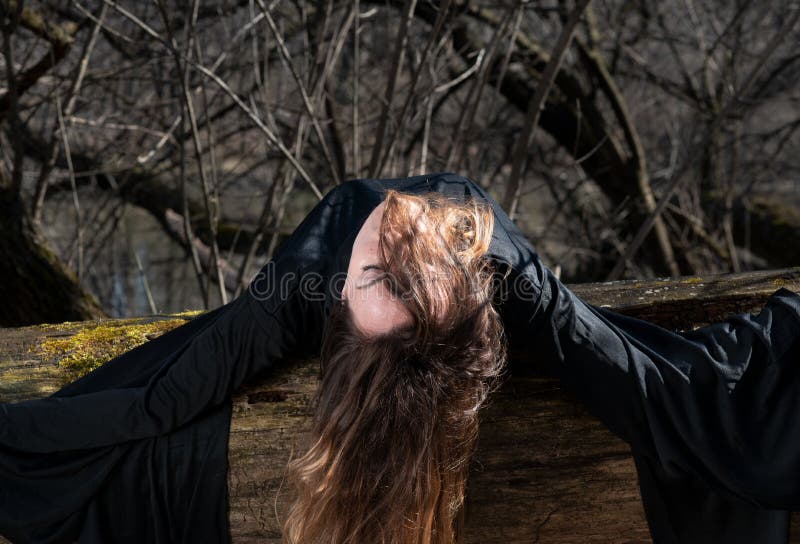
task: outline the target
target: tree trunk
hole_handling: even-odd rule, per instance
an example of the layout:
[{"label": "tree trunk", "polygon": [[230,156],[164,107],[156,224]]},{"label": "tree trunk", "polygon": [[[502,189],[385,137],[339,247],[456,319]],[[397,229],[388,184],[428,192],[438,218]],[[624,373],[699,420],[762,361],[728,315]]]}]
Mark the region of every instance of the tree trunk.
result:
[{"label": "tree trunk", "polygon": [[[528,364],[524,354],[512,354],[512,376],[491,399],[483,414],[478,450],[474,459],[467,504],[467,542],[544,543],[613,543],[650,542],[650,538],[640,501],[635,471],[628,446],[605,429],[553,380]],[[304,449],[304,433],[309,426],[307,403],[317,385],[318,366],[314,360],[282,364],[270,378],[247,386],[235,396],[229,451],[230,519],[234,543],[280,542],[280,523],[275,519],[286,511],[286,488],[282,479],[287,461]],[[781,286],[800,292],[800,268],[708,277],[684,277],[666,280],[630,281],[569,286],[584,300],[675,329],[689,329],[738,313],[759,311],[767,297]],[[118,340],[121,331],[135,330],[143,339],[184,322],[185,316],[158,316],[150,318],[79,323],[0,330],[0,402],[42,397],[73,377],[64,362],[76,360],[75,353],[96,362],[115,356],[115,351],[103,352],[103,341],[91,341],[93,334]],[[791,542],[800,542],[800,534],[794,528]],[[73,337],[80,344],[70,348],[67,343]],[[110,326],[118,333],[107,334]]]},{"label": "tree trunk", "polygon": [[800,262],[800,210],[795,203],[787,203],[779,197],[771,197],[760,195],[745,198],[733,204],[733,235],[738,245],[748,248],[761,257],[765,258],[770,265],[774,267],[795,265]]},{"label": "tree trunk", "polygon": [[0,188],[0,302],[0,326],[18,326],[39,323],[56,323],[71,320],[82,320],[101,317],[106,315],[94,298],[80,287],[74,275],[47,247],[30,224],[19,200],[11,191]]}]

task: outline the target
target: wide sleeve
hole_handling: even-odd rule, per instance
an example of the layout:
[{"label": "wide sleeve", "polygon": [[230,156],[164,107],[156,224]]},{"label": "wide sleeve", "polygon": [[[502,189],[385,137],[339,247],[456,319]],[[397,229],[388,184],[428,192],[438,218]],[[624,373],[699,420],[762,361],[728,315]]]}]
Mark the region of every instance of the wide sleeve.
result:
[{"label": "wide sleeve", "polygon": [[[61,451],[102,446],[165,433],[191,420],[209,407],[222,403],[246,380],[265,372],[279,360],[313,355],[319,350],[324,322],[324,304],[331,259],[332,244],[347,226],[349,191],[342,187],[330,191],[309,213],[250,282],[248,287],[237,299],[120,356],[48,398],[13,404],[0,404],[0,445],[32,452]],[[81,422],[79,429],[71,422]]]},{"label": "wide sleeve", "polygon": [[231,394],[245,382],[270,371],[279,361],[312,355],[319,350],[323,321],[320,260],[326,256],[319,237],[330,232],[323,207],[316,207],[238,298],[117,357],[96,370],[47,398],[13,403],[0,403],[0,533],[17,542],[228,542],[226,473]]},{"label": "wide sleeve", "polygon": [[[0,444],[8,448],[29,452],[63,451],[104,446],[165,433],[188,422],[210,407],[222,403],[248,378],[264,372],[277,361],[295,352],[298,345],[302,345],[297,333],[302,330],[302,311],[290,304],[284,304],[273,314],[264,313],[248,290],[215,314],[214,319],[207,322],[165,356],[143,384],[124,387],[96,388],[91,377],[81,384],[86,391],[77,394],[73,386],[68,397],[63,393],[43,399],[0,405]],[[111,361],[109,367],[99,374],[107,380],[114,368],[123,366],[121,361]],[[135,362],[129,354],[124,363],[135,369]],[[135,355],[145,355],[154,348],[149,346]]]},{"label": "wide sleeve", "polygon": [[640,452],[648,454],[662,465],[693,474],[706,482],[763,507],[800,508],[800,481],[793,476],[800,473],[800,442],[789,437],[800,436],[800,418],[793,417],[800,399],[800,377],[798,373],[798,340],[800,336],[800,296],[782,287],[769,297],[759,314],[741,314],[693,331],[677,333],[648,322],[588,304],[563,285],[541,261],[530,246],[518,248],[528,257],[514,263],[506,318],[514,321],[511,330],[528,329],[525,346],[543,356],[543,362],[611,429]]},{"label": "wide sleeve", "polygon": [[800,418],[795,417],[800,403],[800,295],[782,287],[772,294],[757,314],[743,313],[693,331],[677,332],[585,302],[558,280],[498,205],[484,194],[495,210],[495,229],[489,256],[506,278],[498,301],[511,348],[529,353],[531,361],[553,374],[612,431],[631,445],[640,479],[640,489],[655,543],[719,542],[787,542],[788,510],[800,510]]}]

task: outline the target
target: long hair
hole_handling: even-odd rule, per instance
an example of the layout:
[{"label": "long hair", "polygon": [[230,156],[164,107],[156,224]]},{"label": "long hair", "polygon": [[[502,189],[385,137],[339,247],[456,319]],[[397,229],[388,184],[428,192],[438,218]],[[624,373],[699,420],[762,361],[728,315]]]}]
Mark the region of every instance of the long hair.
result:
[{"label": "long hair", "polygon": [[283,542],[294,544],[448,544],[461,541],[467,475],[478,432],[478,410],[498,382],[505,362],[505,342],[500,318],[492,303],[492,270],[484,257],[492,235],[493,217],[490,207],[477,200],[458,205],[440,194],[406,195],[389,189],[380,230],[380,256],[386,280],[412,316],[412,325],[380,335],[366,336],[355,326],[346,300],[334,307],[326,324],[321,351],[321,385],[316,395],[310,450],[289,464],[288,476],[297,495],[284,525]]}]

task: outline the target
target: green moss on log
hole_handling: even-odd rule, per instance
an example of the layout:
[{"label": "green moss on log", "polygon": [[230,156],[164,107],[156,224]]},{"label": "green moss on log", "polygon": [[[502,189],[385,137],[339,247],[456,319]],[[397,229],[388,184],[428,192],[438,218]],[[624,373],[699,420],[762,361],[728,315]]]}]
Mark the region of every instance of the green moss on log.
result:
[{"label": "green moss on log", "polygon": [[[28,350],[47,360],[58,360],[57,365],[63,372],[59,381],[64,385],[79,378],[117,356],[138,346],[182,324],[186,323],[186,319],[169,319],[140,324],[130,324],[125,321],[108,321],[92,326],[86,327],[67,337],[50,337],[46,338]],[[67,324],[46,326],[51,330]],[[177,315],[192,315],[200,312],[185,312]]]}]

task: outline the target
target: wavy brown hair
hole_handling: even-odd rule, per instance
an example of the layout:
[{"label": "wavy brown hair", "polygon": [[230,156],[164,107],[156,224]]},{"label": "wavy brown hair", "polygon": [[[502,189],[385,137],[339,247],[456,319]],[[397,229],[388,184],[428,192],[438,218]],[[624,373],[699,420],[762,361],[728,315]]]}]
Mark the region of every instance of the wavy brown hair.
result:
[{"label": "wavy brown hair", "polygon": [[284,542],[295,544],[447,544],[461,541],[466,481],[478,431],[478,411],[501,375],[505,359],[505,342],[500,318],[492,303],[492,271],[484,256],[491,238],[494,217],[490,208],[478,200],[456,204],[441,194],[407,195],[389,189],[380,230],[380,254],[385,280],[413,317],[412,325],[384,334],[366,337],[355,325],[345,300],[333,309],[326,324],[321,354],[321,385],[316,396],[311,446],[307,453],[289,464],[289,478],[297,495],[284,525]]}]

